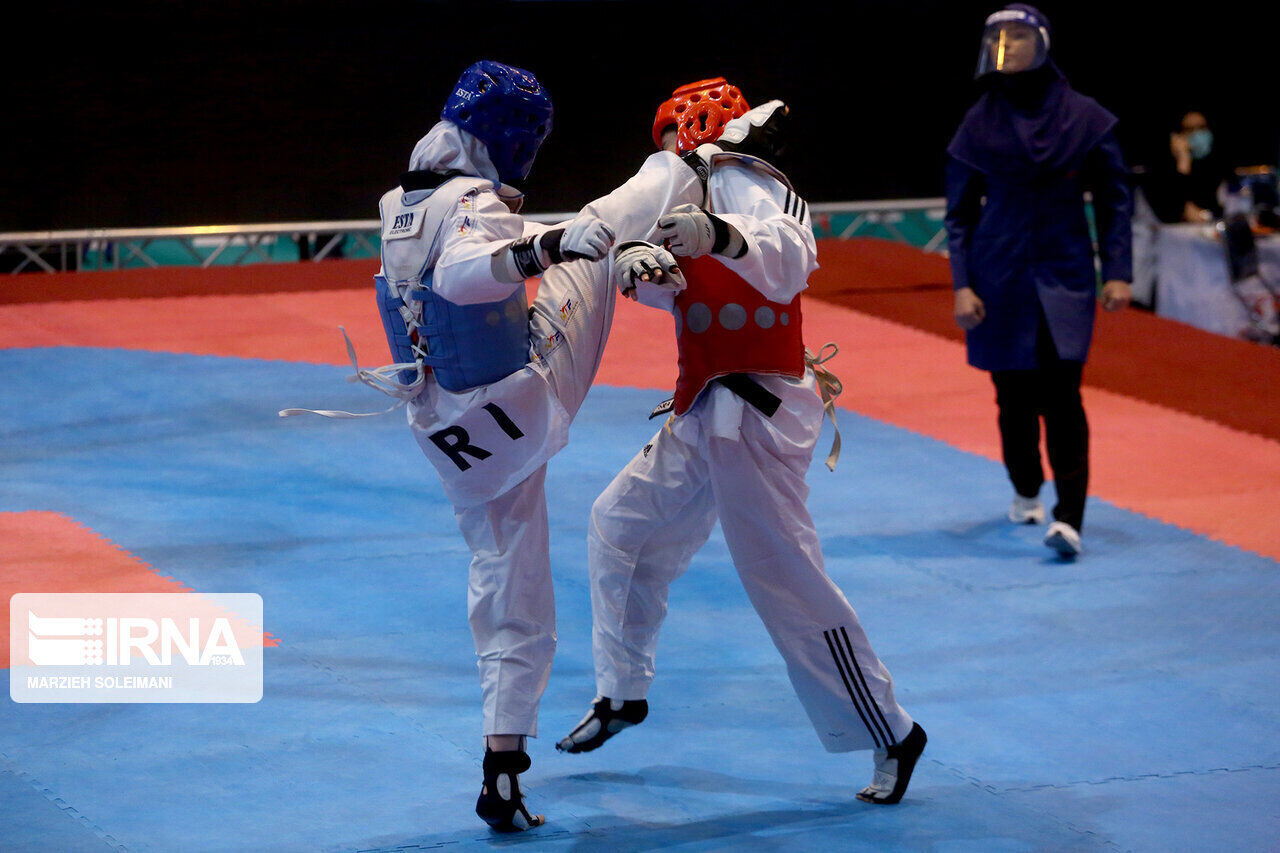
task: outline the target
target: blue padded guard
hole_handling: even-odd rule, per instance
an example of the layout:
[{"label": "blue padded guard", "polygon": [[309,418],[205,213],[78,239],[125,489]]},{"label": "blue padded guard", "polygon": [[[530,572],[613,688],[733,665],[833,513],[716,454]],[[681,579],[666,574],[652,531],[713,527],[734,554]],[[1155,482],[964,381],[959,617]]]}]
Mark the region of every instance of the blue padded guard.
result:
[{"label": "blue padded guard", "polygon": [[[428,355],[422,358],[423,364],[431,369],[441,387],[452,392],[463,391],[500,380],[524,367],[529,357],[527,297],[521,286],[509,298],[498,302],[458,306],[431,292],[431,276],[428,272],[421,288],[410,291],[410,299],[421,304],[420,338],[425,339]],[[412,362],[416,359],[407,328],[399,312],[403,302],[383,276],[375,276],[379,308],[392,357],[398,361]],[[413,373],[401,370],[402,381],[411,382]]]},{"label": "blue padded guard", "polygon": [[[398,310],[405,304],[383,275],[374,276],[378,306],[393,362],[398,363],[413,363],[416,357],[412,349],[412,341],[403,318]],[[414,372],[402,369],[399,373],[400,381],[407,384],[413,381]]]},{"label": "blue padded guard", "polygon": [[528,304],[523,286],[517,288],[509,298],[498,302],[459,306],[433,294],[429,277],[424,280],[425,289],[412,291],[411,298],[422,303],[423,328],[420,334],[425,334],[429,356],[423,362],[431,367],[440,386],[450,391],[462,391],[497,381],[523,368],[529,357],[528,322]]}]

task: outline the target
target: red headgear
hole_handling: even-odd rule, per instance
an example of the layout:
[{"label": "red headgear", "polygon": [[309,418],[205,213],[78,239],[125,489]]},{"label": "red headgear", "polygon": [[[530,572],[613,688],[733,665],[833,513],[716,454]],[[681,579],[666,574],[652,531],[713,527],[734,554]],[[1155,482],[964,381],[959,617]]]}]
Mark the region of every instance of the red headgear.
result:
[{"label": "red headgear", "polygon": [[676,126],[678,153],[693,151],[699,145],[717,140],[730,120],[744,115],[750,108],[737,87],[731,85],[722,77],[693,82],[677,88],[670,99],[658,108],[653,127],[653,139],[656,146],[661,149],[663,130]]}]

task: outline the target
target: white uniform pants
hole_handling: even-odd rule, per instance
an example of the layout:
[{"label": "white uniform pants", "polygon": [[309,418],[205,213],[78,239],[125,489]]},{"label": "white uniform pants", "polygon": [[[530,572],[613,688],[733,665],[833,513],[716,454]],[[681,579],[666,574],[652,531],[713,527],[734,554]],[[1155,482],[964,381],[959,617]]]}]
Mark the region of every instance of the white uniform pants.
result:
[{"label": "white uniform pants", "polygon": [[[667,608],[668,589],[709,536],[718,515],[737,570],[751,602],[785,661],[791,682],[826,750],[833,752],[882,748],[908,735],[913,721],[894,699],[892,679],[872,649],[856,615],[842,592],[825,573],[817,531],[805,505],[808,492],[805,477],[820,425],[821,409],[810,385],[787,392],[810,395],[817,421],[800,428],[781,429],[749,406],[743,411],[740,431],[732,439],[715,435],[712,400],[702,400],[683,418],[700,418],[703,429],[662,429],[612,482],[593,505],[588,547],[594,621],[593,642],[598,694],[618,699],[643,699],[653,679],[657,636]],[[785,401],[781,414],[803,410],[792,401]],[[716,387],[703,394],[724,396],[729,391]]]},{"label": "white uniform pants", "polygon": [[[548,680],[556,643],[555,612],[549,551],[548,518],[544,491],[545,465],[515,487],[483,505],[455,510],[460,528],[472,553],[468,599],[469,621],[477,653],[483,700],[484,734],[520,734],[537,736],[537,707]],[[576,415],[597,373],[615,308],[615,291],[607,279],[605,263],[574,262],[551,267],[544,275],[531,313],[530,332],[535,351],[547,366],[550,385],[570,417]]]}]

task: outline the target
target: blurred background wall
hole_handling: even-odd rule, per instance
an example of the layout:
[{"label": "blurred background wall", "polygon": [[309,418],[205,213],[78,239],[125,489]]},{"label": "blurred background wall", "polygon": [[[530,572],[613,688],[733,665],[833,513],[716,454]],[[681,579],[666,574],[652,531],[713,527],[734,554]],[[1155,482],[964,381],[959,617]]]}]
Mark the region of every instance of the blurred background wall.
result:
[{"label": "blurred background wall", "polygon": [[[489,57],[530,69],[548,86],[557,104],[556,125],[525,187],[531,211],[569,210],[608,190],[627,177],[649,151],[653,110],[677,83],[725,74],[755,103],[779,96],[794,106],[795,135],[787,170],[802,193],[814,201],[940,196],[945,145],[976,92],[972,77],[983,19],[999,2],[940,1],[752,4],[711,2],[399,0],[384,2],[129,2],[114,4],[53,1],[8,9],[6,48],[1,53],[4,129],[0,136],[0,231],[376,218],[376,200],[404,169],[413,143],[433,122],[454,79],[469,62]],[[1205,111],[1221,147],[1236,164],[1275,163],[1280,125],[1275,32],[1260,23],[1265,4],[1225,0],[1186,12],[1171,4],[1076,0],[1041,4],[1054,23],[1053,56],[1075,86],[1116,113],[1130,164],[1141,164],[1166,148],[1169,127],[1186,108]]]}]

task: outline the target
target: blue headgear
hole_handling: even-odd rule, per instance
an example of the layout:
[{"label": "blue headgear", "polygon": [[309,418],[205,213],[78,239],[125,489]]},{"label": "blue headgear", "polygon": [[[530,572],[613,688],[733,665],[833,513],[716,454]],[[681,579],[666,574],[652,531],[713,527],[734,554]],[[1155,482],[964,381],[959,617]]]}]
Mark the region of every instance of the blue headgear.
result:
[{"label": "blue headgear", "polygon": [[522,69],[492,61],[479,61],[463,71],[440,116],[482,140],[503,183],[522,181],[528,174],[539,147],[551,129],[553,109],[549,96],[534,75]]}]

